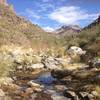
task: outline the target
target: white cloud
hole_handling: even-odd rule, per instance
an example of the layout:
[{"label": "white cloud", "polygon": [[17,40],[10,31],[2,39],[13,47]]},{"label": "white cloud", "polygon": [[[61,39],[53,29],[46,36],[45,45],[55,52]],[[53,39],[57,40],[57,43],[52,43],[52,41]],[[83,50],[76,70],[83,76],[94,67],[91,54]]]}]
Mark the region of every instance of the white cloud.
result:
[{"label": "white cloud", "polygon": [[50,19],[51,19],[63,24],[79,24],[81,20],[82,22],[82,20],[86,21],[90,20],[90,21],[96,18],[98,18],[96,17],[100,14],[93,14],[95,13],[90,14],[84,10],[80,10],[82,9],[79,7],[73,6],[69,6],[67,7],[62,7],[55,10],[51,13],[48,15]]},{"label": "white cloud", "polygon": [[49,10],[47,9],[51,9],[54,10],[55,8],[53,4],[49,3],[43,3],[45,4],[41,4],[40,7],[42,9],[39,9],[40,12],[47,11]]},{"label": "white cloud", "polygon": [[53,32],[55,30],[51,27],[47,26],[48,27],[44,27],[43,29],[48,32]]},{"label": "white cloud", "polygon": [[37,14],[37,13],[30,9],[26,9],[26,13],[27,13],[29,18],[30,17],[37,19],[40,19],[42,17]]}]

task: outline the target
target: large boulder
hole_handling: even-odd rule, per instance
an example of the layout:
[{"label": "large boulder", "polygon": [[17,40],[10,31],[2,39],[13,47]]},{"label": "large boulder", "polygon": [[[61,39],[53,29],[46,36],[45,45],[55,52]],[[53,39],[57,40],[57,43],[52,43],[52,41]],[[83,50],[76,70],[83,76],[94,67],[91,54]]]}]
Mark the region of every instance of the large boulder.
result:
[{"label": "large boulder", "polygon": [[82,55],[86,53],[86,51],[84,51],[79,47],[74,46],[70,47],[70,49],[68,51],[69,54],[74,55],[78,55],[76,54],[81,55]]},{"label": "large boulder", "polygon": [[79,62],[81,58],[81,56],[86,54],[86,51],[83,51],[80,47],[72,46],[72,48],[71,46],[67,52],[70,57],[72,60],[72,62]]}]

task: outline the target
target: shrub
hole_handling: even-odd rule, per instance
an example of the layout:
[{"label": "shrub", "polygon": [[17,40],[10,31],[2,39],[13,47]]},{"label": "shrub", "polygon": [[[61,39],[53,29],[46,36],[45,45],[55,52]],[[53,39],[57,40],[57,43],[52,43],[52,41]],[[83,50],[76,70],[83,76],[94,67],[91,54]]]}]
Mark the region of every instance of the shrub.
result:
[{"label": "shrub", "polygon": [[14,64],[8,59],[4,60],[6,59],[4,59],[0,61],[0,77],[4,77],[9,76],[11,71],[13,71],[14,67]]}]

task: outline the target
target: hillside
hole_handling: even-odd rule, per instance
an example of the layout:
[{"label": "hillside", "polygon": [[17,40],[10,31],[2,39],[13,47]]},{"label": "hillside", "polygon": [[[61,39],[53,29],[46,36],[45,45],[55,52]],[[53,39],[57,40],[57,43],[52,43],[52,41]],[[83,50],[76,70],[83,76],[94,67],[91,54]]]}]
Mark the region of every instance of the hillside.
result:
[{"label": "hillside", "polygon": [[93,54],[98,55],[100,55],[100,15],[95,21],[83,29],[79,36],[79,40],[78,40],[80,47],[84,48],[85,49],[86,49]]},{"label": "hillside", "polygon": [[41,44],[44,44],[44,48],[45,46],[49,46],[49,42],[52,41],[50,45],[51,45],[53,41],[54,44],[55,37],[52,36],[46,32],[37,25],[32,24],[31,22],[25,19],[24,18],[17,15],[12,7],[13,6],[8,5],[0,4],[0,45],[6,44],[8,45],[13,44],[17,45],[30,46],[34,47],[35,46],[39,46],[37,45],[41,46]]}]

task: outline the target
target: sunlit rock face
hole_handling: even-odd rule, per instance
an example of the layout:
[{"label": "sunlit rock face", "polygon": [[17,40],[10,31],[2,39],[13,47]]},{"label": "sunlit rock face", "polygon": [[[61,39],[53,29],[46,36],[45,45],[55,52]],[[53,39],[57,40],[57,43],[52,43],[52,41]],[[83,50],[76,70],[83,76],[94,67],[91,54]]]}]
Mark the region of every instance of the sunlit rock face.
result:
[{"label": "sunlit rock face", "polygon": [[73,54],[78,55],[76,54],[81,55],[86,53],[86,51],[83,51],[80,47],[79,47],[74,46],[70,47],[69,51],[68,49],[69,54]]},{"label": "sunlit rock face", "polygon": [[81,58],[80,59],[81,55],[85,55],[86,53],[87,52],[81,49],[81,48],[76,46],[72,46],[72,48],[71,46],[67,52],[74,63],[75,62],[79,62]]}]

